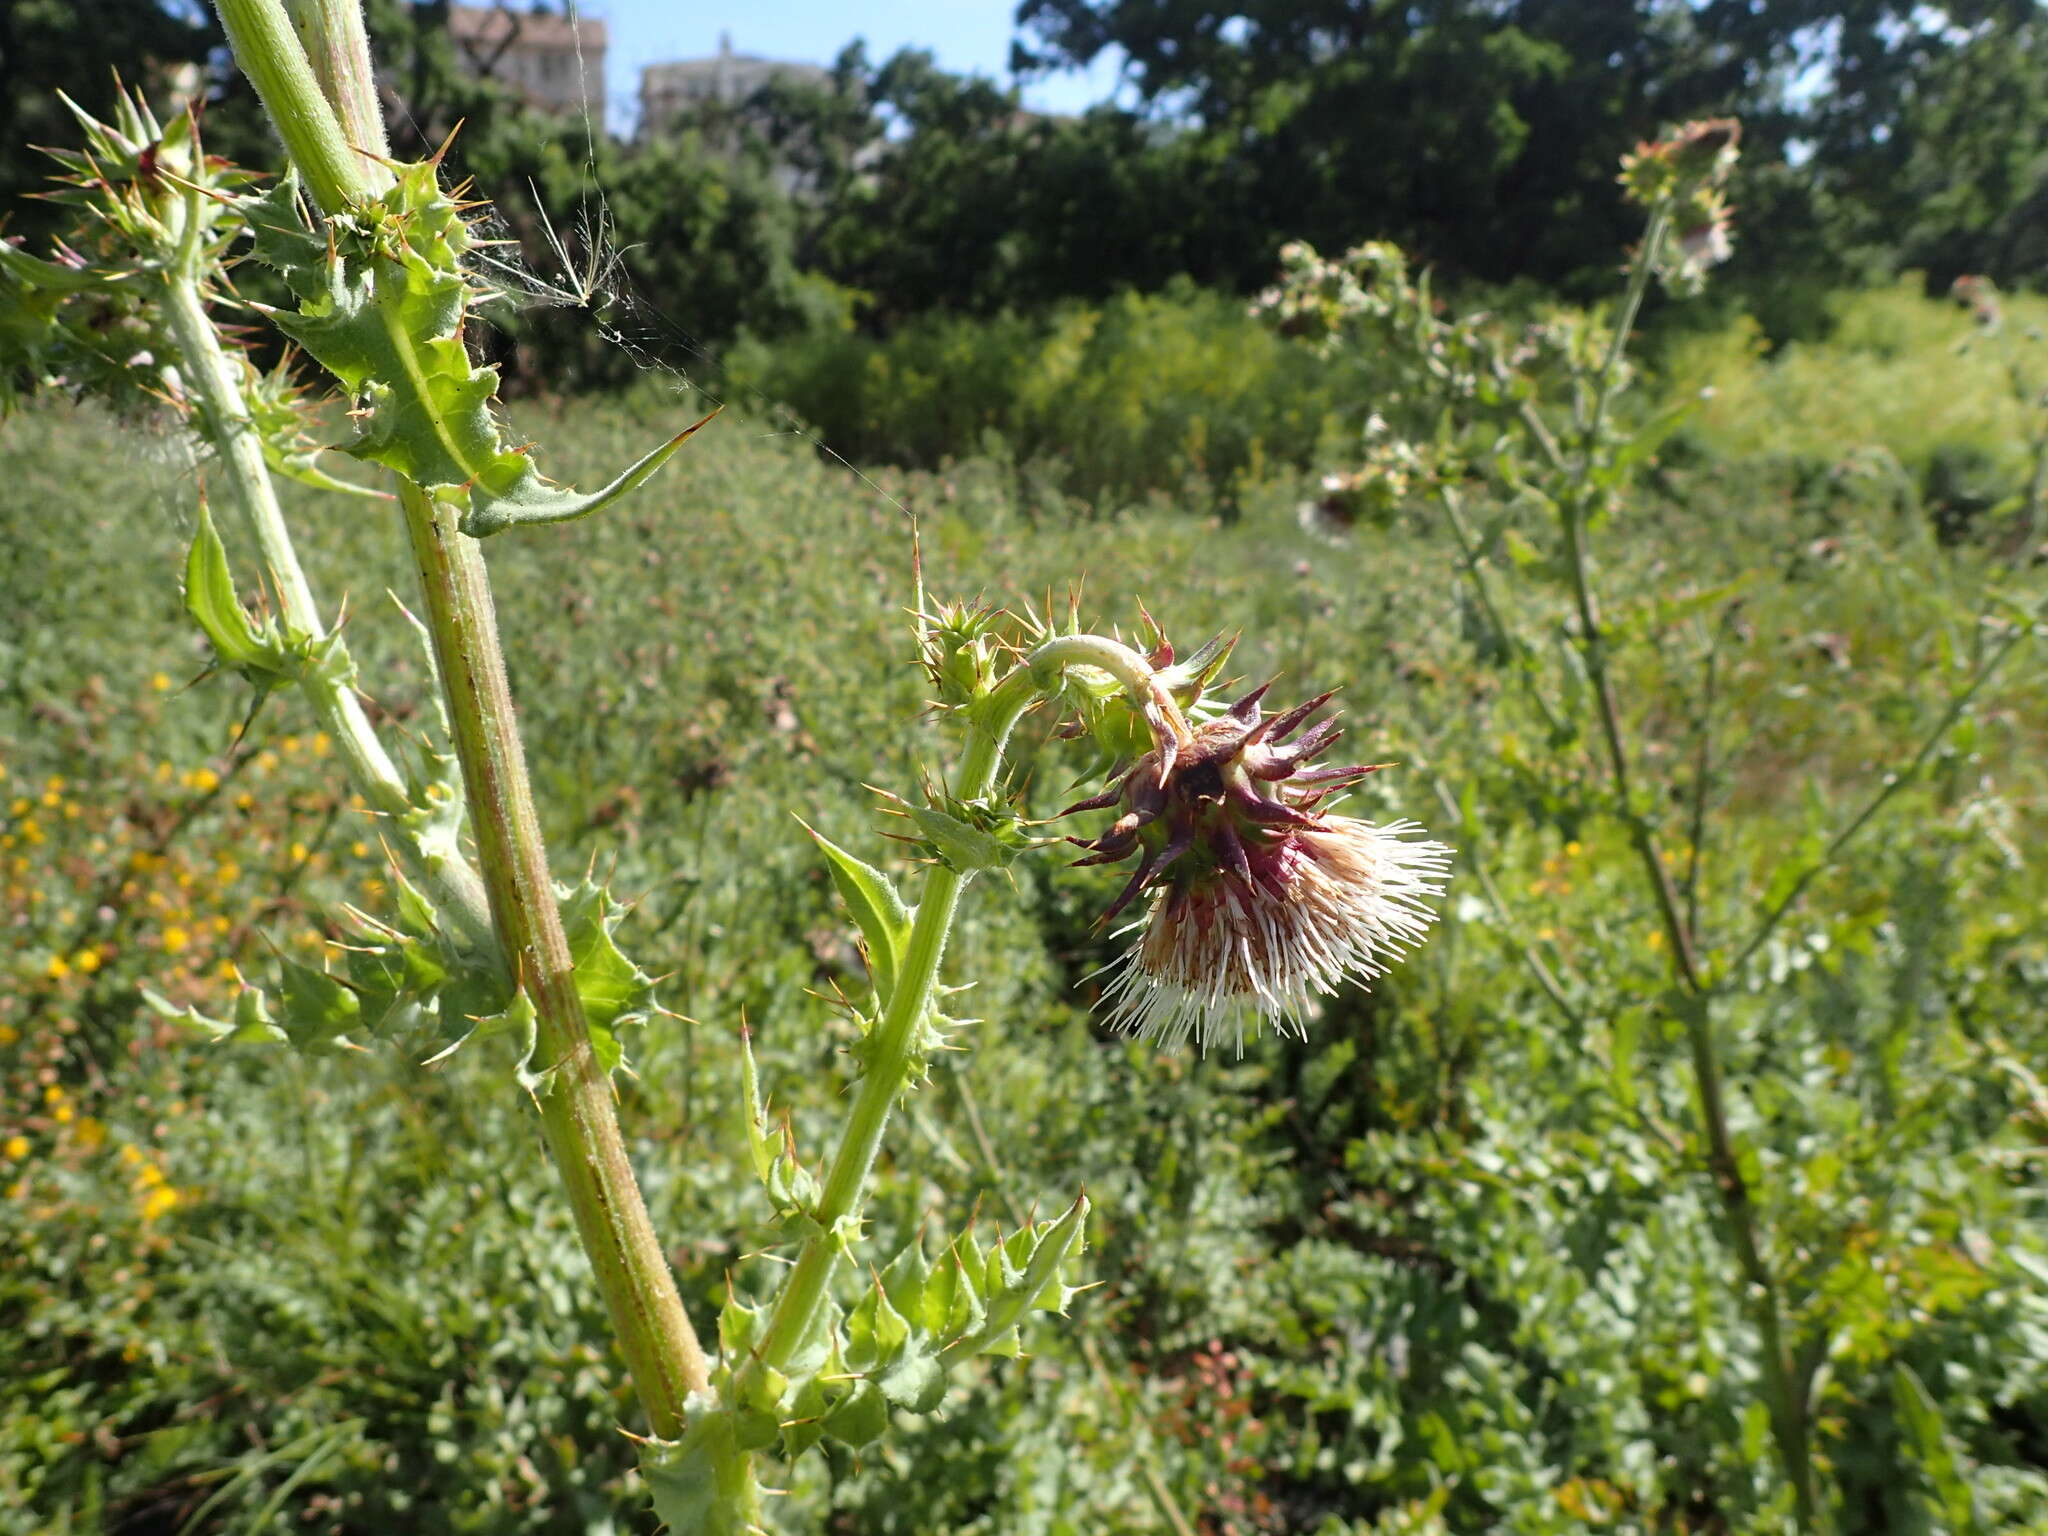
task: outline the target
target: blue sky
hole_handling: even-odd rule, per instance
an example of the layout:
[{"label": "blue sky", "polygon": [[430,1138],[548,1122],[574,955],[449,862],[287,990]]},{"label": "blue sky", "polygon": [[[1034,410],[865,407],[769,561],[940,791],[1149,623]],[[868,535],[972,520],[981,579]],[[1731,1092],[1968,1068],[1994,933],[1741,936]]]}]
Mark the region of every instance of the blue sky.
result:
[{"label": "blue sky", "polygon": [[[771,4],[706,4],[683,0],[579,0],[578,11],[608,22],[607,91],[613,128],[629,123],[637,93],[639,70],[646,64],[715,54],[722,33],[729,33],[735,52],[827,65],[855,37],[865,38],[870,58],[879,62],[904,45],[929,48],[943,68],[962,73],[981,73],[1006,84],[1015,0],[866,0],[835,4],[822,0],[780,0]],[[1041,111],[1072,112],[1110,96],[1117,85],[1117,68],[1105,59],[1092,70],[1048,77],[1025,86],[1025,104]]]}]

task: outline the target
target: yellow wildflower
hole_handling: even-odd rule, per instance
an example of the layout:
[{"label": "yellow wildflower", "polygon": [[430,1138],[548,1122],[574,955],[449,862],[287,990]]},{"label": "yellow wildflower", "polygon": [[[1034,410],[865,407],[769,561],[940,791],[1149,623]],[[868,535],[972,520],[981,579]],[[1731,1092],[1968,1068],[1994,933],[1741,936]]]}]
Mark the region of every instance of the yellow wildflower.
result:
[{"label": "yellow wildflower", "polygon": [[172,925],[165,929],[162,936],[162,946],[165,952],[175,954],[186,948],[190,942],[190,935],[182,926]]},{"label": "yellow wildflower", "polygon": [[8,1138],[4,1144],[4,1152],[9,1160],[19,1161],[27,1157],[31,1149],[31,1144],[25,1136],[17,1134]]},{"label": "yellow wildflower", "polygon": [[103,963],[97,950],[88,948],[79,950],[72,958],[72,964],[74,968],[87,974],[97,971]]},{"label": "yellow wildflower", "polygon": [[78,1121],[74,1134],[80,1145],[87,1151],[95,1151],[104,1143],[107,1133],[104,1123],[93,1117],[87,1116]]},{"label": "yellow wildflower", "polygon": [[61,956],[52,956],[46,967],[46,974],[49,979],[60,981],[70,974],[70,964]]},{"label": "yellow wildflower", "polygon": [[202,793],[210,792],[217,787],[220,781],[217,773],[210,768],[202,767],[188,772],[184,777],[185,784],[190,788]]},{"label": "yellow wildflower", "polygon": [[0,1024],[0,1046],[12,1045],[20,1039],[20,1031],[10,1024]]},{"label": "yellow wildflower", "polygon": [[142,1219],[146,1222],[152,1222],[176,1207],[181,1199],[179,1192],[167,1186],[153,1189],[142,1204]]},{"label": "yellow wildflower", "polygon": [[165,672],[157,671],[151,676],[150,685],[153,690],[159,692],[168,691],[173,685],[172,679]]}]

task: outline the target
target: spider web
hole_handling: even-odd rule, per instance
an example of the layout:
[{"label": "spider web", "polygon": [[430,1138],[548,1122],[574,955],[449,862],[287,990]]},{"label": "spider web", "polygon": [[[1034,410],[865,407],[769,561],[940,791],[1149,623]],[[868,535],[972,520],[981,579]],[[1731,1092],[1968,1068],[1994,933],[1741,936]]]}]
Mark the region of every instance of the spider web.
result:
[{"label": "spider web", "polygon": [[485,240],[473,257],[498,291],[483,313],[504,305],[512,310],[555,308],[582,312],[599,340],[623,354],[634,369],[679,395],[691,394],[715,407],[742,403],[749,414],[770,424],[762,439],[792,436],[855,477],[867,490],[908,519],[915,549],[917,516],[780,402],[757,388],[725,380],[716,349],[636,285],[624,259],[631,247],[621,245],[609,195],[598,167],[597,141],[604,130],[593,113],[589,63],[583,48],[584,5],[568,0],[564,15],[574,41],[580,121],[583,132],[582,197],[573,218],[558,223],[531,181],[528,188],[545,250],[545,266],[538,269],[495,207],[481,214],[477,233]]}]

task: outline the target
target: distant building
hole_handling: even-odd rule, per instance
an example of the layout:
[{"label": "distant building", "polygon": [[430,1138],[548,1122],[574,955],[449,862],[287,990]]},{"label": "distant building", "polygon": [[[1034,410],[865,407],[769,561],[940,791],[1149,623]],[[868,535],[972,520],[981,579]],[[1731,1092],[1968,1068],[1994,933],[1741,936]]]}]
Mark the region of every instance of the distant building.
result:
[{"label": "distant building", "polygon": [[468,73],[504,86],[533,109],[552,114],[579,114],[587,109],[595,123],[603,124],[606,101],[604,79],[608,28],[602,19],[514,9],[504,6],[452,5],[449,14],[449,32],[459,62]]},{"label": "distant building", "polygon": [[641,74],[639,132],[643,137],[662,132],[677,116],[709,104],[739,105],[773,80],[827,86],[832,78],[829,70],[810,64],[774,60],[733,53],[729,34],[721,34],[719,54],[708,58],[677,61],[645,67]]}]

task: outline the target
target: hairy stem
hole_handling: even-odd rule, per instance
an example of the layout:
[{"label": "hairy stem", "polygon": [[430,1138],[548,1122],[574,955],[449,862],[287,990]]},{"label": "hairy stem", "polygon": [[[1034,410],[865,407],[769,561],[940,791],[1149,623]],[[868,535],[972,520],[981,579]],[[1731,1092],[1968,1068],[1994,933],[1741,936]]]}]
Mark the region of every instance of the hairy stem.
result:
[{"label": "hairy stem", "polygon": [[[497,948],[482,880],[464,855],[452,831],[440,837],[412,829],[416,807],[404,778],[387,752],[347,679],[353,674],[343,639],[328,633],[279,506],[261,442],[249,414],[235,359],[227,352],[205,306],[195,238],[164,282],[164,311],[180,352],[181,380],[198,405],[201,435],[212,444],[287,626],[327,645],[328,664],[304,668],[298,688],[333,739],[355,786],[373,810],[383,816],[407,868],[471,943],[486,954]],[[188,229],[197,231],[197,207],[187,205]]]},{"label": "hairy stem", "polygon": [[[934,1001],[944,949],[968,875],[939,864],[927,875],[908,943],[887,1008],[875,1032],[873,1051],[826,1176],[815,1218],[822,1232],[807,1240],[777,1296],[760,1346],[739,1370],[739,1393],[766,1371],[783,1369],[814,1329],[850,1229],[858,1222],[876,1155],[893,1106],[907,1085],[918,1032]],[[953,782],[954,797],[967,802],[985,797],[995,786],[1008,740],[1017,722],[1061,666],[1085,665],[1110,673],[1145,708],[1165,697],[1148,662],[1133,650],[1104,636],[1060,636],[1043,643],[970,710],[967,743]]]},{"label": "hairy stem", "polygon": [[[762,1343],[740,1372],[741,1387],[765,1370],[783,1368],[812,1329],[844,1244],[846,1227],[859,1219],[872,1169],[890,1113],[907,1083],[919,1027],[931,1010],[946,942],[968,875],[939,864],[927,875],[889,1003],[876,1029],[872,1053],[825,1179],[815,1219],[823,1231],[805,1242],[777,1297]],[[980,718],[972,727],[954,785],[954,795],[963,800],[981,798],[993,788],[1010,731],[1036,695],[1027,666],[1018,668],[984,703]]]},{"label": "hairy stem", "polygon": [[[535,1014],[535,1054],[546,1080],[538,1098],[545,1138],[563,1180],[586,1254],[654,1434],[669,1439],[682,1431],[687,1398],[707,1385],[708,1365],[654,1231],[624,1145],[609,1078],[591,1040],[543,844],[515,719],[486,572],[476,542],[458,531],[458,512],[402,479],[399,499],[425,598],[426,619],[442,678],[454,744],[462,768],[493,925],[510,974]],[[234,50],[322,209],[332,214],[380,191],[390,172],[351,145],[279,0],[218,0]],[[360,26],[346,27],[347,0],[304,10],[317,50],[334,52],[330,82],[369,80],[371,67]]]},{"label": "hairy stem", "polygon": [[[390,177],[380,164],[353,148],[335,108],[323,92],[311,60],[281,0],[215,0],[236,61],[256,89],[270,119],[318,207],[330,215],[377,196]],[[361,54],[361,73],[368,74],[366,47]]]},{"label": "hairy stem", "polygon": [[477,543],[457,530],[458,514],[409,482],[401,482],[401,500],[449,707],[450,724],[464,775],[495,926],[515,978],[537,1015],[537,1061],[550,1075],[538,1098],[544,1133],[567,1190],[582,1241],[652,1428],[663,1439],[681,1432],[686,1398],[706,1385],[708,1367],[655,1234],[624,1146],[608,1076],[593,1048],[538,824],[506,677],[487,577]]},{"label": "hairy stem", "polygon": [[321,90],[333,107],[349,145],[368,158],[388,159],[389,146],[373,72],[367,65],[369,53],[360,0],[285,0],[287,12],[301,41]]}]

